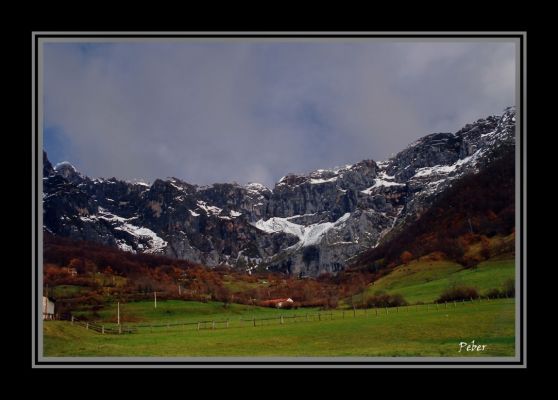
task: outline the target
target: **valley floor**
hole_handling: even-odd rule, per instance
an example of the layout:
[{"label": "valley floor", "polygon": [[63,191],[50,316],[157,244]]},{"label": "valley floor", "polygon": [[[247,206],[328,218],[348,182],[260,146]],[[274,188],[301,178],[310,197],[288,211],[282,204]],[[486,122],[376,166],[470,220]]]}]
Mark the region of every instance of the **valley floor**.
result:
[{"label": "valley floor", "polygon": [[[356,316],[350,311],[322,311],[318,321],[316,310],[230,309],[220,316],[229,319],[229,328],[222,324],[215,329],[200,329],[179,325],[150,328],[148,324],[178,319],[184,321],[178,310],[189,302],[171,303],[162,302],[158,310],[144,313],[137,332],[132,334],[112,335],[97,333],[66,321],[44,321],[44,357],[81,356],[273,356],[361,356],[387,357],[394,356],[439,356],[444,357],[515,356],[515,299],[500,299],[438,305],[416,305],[394,309],[380,309],[356,310]],[[199,315],[190,316],[189,321],[216,318],[211,307],[216,307],[216,303],[204,305],[197,303],[192,305]],[[474,339],[476,344],[486,345],[485,350],[480,352],[459,351],[461,342],[471,343]],[[254,327],[249,318],[276,317]],[[285,315],[284,324],[280,323],[280,314]],[[136,313],[141,315],[140,306],[136,305]],[[307,320],[305,313],[314,314]]]}]

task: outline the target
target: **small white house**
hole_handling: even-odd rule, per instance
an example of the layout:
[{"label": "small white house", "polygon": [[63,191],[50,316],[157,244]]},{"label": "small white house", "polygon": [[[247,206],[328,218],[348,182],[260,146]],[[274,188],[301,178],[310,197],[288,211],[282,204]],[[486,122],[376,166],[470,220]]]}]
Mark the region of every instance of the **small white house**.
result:
[{"label": "small white house", "polygon": [[44,296],[43,295],[42,308],[43,316],[43,320],[50,320],[54,319],[54,315],[55,303],[50,299]]},{"label": "small white house", "polygon": [[281,299],[281,301],[277,303],[276,307],[279,308],[281,308],[288,304],[291,304],[295,302],[290,298],[286,298],[288,299]]},{"label": "small white house", "polygon": [[264,306],[270,307],[281,308],[291,304],[295,302],[290,298],[279,298],[281,299],[276,299],[268,300],[261,302],[261,305]]}]

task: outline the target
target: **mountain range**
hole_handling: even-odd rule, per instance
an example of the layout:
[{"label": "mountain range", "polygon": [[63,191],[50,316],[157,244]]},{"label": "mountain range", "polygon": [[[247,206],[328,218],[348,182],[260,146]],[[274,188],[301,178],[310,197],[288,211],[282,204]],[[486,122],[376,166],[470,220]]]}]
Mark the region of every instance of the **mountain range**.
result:
[{"label": "mountain range", "polygon": [[433,203],[457,183],[490,167],[492,161],[504,152],[513,150],[515,146],[515,108],[509,107],[499,116],[490,116],[467,125],[455,133],[435,133],[422,137],[389,159],[382,161],[364,160],[351,165],[328,169],[320,169],[304,175],[290,174],[280,179],[272,189],[257,183],[242,185],[231,183],[197,186],[176,178],[158,179],[151,184],[115,179],[91,178],[82,174],[68,162],[52,165],[43,151],[43,226],[45,231],[56,236],[101,243],[135,253],[159,254],[211,266],[226,264],[245,271],[264,270],[277,271],[299,276],[316,276],[324,272],[336,273],[369,252],[414,224],[429,210]]}]

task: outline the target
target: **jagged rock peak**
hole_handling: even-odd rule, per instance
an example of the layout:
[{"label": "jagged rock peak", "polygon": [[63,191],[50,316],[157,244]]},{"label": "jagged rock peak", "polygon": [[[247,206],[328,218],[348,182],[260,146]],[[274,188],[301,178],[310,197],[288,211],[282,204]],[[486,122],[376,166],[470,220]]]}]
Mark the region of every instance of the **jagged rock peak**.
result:
[{"label": "jagged rock peak", "polygon": [[244,188],[250,191],[261,192],[271,192],[271,190],[263,184],[255,182],[251,182],[245,185],[244,184]]},{"label": "jagged rock peak", "polygon": [[48,158],[47,154],[43,149],[43,177],[47,177],[54,174],[54,169]]},{"label": "jagged rock peak", "polygon": [[69,161],[64,161],[57,164],[54,168],[55,173],[73,183],[77,183],[83,181],[84,177]]},{"label": "jagged rock peak", "polygon": [[364,160],[354,164],[349,164],[342,166],[329,169],[318,169],[307,174],[301,175],[293,173],[290,173],[280,179],[276,184],[276,188],[283,186],[293,187],[304,184],[318,185],[325,184],[331,184],[334,186],[343,182],[349,180],[357,174],[361,174],[375,176],[378,166],[373,160]]}]

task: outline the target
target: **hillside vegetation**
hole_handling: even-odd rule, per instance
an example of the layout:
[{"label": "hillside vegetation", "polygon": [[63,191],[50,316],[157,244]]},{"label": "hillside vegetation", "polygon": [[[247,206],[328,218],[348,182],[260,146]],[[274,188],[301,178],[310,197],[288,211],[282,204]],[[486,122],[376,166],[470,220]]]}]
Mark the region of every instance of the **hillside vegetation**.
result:
[{"label": "hillside vegetation", "polygon": [[337,277],[325,274],[317,278],[299,278],[271,272],[245,273],[226,266],[210,268],[187,261],[145,254],[133,254],[111,247],[84,241],[78,241],[45,235],[44,266],[44,293],[57,302],[57,313],[67,316],[78,311],[99,312],[104,308],[118,301],[128,303],[153,299],[155,291],[159,300],[175,299],[202,302],[218,301],[224,309],[233,303],[254,306],[266,300],[280,298],[293,298],[295,307],[311,307],[332,308],[337,307],[340,298],[360,292],[371,279],[371,274],[365,271],[340,273]]},{"label": "hillside vegetation", "polygon": [[431,207],[424,212],[416,220],[408,222],[396,232],[391,232],[378,247],[364,252],[353,262],[352,269],[365,269],[375,272],[385,268],[391,268],[429,254],[439,252],[443,253],[445,258],[470,268],[485,260],[514,252],[514,241],[510,240],[494,243],[494,238],[508,237],[515,232],[515,153],[510,150],[500,156],[476,174],[470,174],[456,181],[451,188],[440,194]]},{"label": "hillside vegetation", "polygon": [[362,302],[362,295],[369,296],[383,292],[390,294],[401,294],[406,301],[412,304],[417,303],[431,303],[437,300],[445,290],[455,287],[465,286],[475,288],[481,296],[485,297],[494,289],[502,290],[508,281],[513,281],[515,277],[515,259],[492,260],[482,262],[475,268],[467,269],[455,262],[444,260],[433,260],[426,258],[413,261],[406,265],[398,266],[389,273],[369,285],[363,293],[353,298],[356,303]]}]

